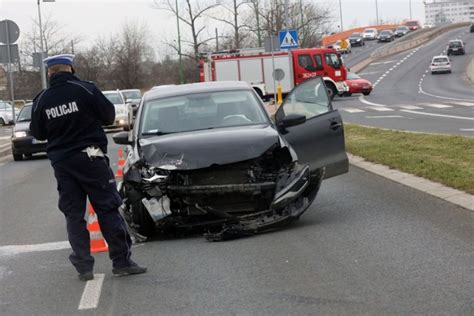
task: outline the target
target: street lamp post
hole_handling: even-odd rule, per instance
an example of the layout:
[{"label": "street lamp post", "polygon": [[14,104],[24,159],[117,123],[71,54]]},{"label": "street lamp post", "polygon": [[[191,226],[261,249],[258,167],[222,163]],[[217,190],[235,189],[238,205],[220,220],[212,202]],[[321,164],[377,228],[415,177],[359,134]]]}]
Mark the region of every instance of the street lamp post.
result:
[{"label": "street lamp post", "polygon": [[341,26],[340,30],[342,33],[343,29],[343,22],[342,9],[342,5],[341,0],[339,0],[339,4],[340,18],[340,26]]},{"label": "street lamp post", "polygon": [[176,7],[176,11],[177,25],[178,45],[179,66],[179,73],[180,83],[183,84],[184,82],[183,69],[182,60],[181,43],[180,36],[180,32],[178,4],[178,0],[175,1]]},{"label": "street lamp post", "polygon": [[[39,21],[40,33],[40,38],[41,58],[40,68],[42,84],[43,89],[46,89],[47,87],[46,75],[43,60],[45,56],[44,57],[44,52],[43,37],[44,37],[42,29],[41,9],[40,8],[40,0],[37,0],[38,12]],[[43,0],[43,2],[55,2],[55,0]]]},{"label": "street lamp post", "polygon": [[376,25],[379,25],[379,21],[378,6],[378,2],[379,1],[375,0],[376,16]]},{"label": "street lamp post", "polygon": [[411,0],[409,0],[409,6],[410,20],[412,20],[412,4]]}]

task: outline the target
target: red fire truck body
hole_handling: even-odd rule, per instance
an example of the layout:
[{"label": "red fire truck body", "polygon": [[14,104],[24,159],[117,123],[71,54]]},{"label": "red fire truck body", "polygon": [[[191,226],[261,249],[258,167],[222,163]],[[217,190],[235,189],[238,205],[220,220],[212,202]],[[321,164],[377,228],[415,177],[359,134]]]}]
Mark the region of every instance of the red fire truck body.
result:
[{"label": "red fire truck body", "polygon": [[[261,51],[238,51],[219,53],[214,53],[207,55],[200,60],[200,82],[237,80],[249,82],[261,97],[274,95],[277,84],[281,85],[283,93],[288,93],[295,86],[309,78],[319,76],[323,77],[331,97],[337,94],[341,95],[349,90],[344,81],[347,79],[347,71],[339,55],[335,49],[325,48],[306,48],[302,49],[293,49],[286,52],[277,52],[273,54]],[[275,68],[276,78],[281,80],[274,80],[273,75]]]}]

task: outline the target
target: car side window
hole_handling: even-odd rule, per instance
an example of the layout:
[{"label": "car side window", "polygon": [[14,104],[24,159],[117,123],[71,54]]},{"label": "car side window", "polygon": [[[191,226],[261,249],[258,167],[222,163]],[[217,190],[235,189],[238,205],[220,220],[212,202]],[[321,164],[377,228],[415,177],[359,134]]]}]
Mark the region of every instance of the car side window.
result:
[{"label": "car side window", "polygon": [[313,66],[313,63],[310,55],[299,55],[298,58],[298,63],[302,68],[306,69]]},{"label": "car side window", "polygon": [[310,79],[305,81],[292,90],[285,100],[282,106],[283,106],[284,116],[291,114],[296,114],[305,115],[307,119],[329,112],[331,109],[329,98],[327,94],[327,90],[321,77],[316,78]]},{"label": "car side window", "polygon": [[321,70],[325,69],[323,67],[322,59],[321,55],[317,54],[318,55],[314,55],[314,57],[316,64],[316,68],[317,70]]},{"label": "car side window", "polygon": [[340,59],[338,58],[337,54],[333,53],[327,53],[325,54],[326,62],[330,66],[335,69],[339,69],[341,65]]}]

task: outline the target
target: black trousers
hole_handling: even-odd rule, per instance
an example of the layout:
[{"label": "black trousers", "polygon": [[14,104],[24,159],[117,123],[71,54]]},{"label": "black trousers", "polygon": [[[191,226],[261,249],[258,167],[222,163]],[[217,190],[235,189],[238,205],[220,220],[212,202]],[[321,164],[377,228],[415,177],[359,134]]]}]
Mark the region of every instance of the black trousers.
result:
[{"label": "black trousers", "polygon": [[123,203],[117,190],[114,175],[109,166],[108,159],[103,157],[89,158],[86,153],[80,152],[53,165],[54,173],[57,180],[59,196],[59,208],[64,214],[66,219],[68,238],[73,251],[69,258],[71,262],[79,273],[93,271],[94,259],[90,253],[90,237],[85,219],[86,207],[86,197],[88,197],[97,215],[102,233],[109,246],[109,255],[114,268],[120,268],[136,264],[131,259],[131,239],[126,228],[124,220],[118,211],[118,207]]}]

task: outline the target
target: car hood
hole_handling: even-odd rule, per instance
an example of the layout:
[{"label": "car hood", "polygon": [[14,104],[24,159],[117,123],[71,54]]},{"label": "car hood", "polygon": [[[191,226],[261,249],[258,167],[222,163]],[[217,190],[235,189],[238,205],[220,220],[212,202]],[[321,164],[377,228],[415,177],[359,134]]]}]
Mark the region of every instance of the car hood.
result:
[{"label": "car hood", "polygon": [[30,129],[30,121],[25,121],[21,122],[16,122],[14,128],[13,126],[13,130],[14,132],[19,131],[29,131]]},{"label": "car hood", "polygon": [[170,170],[189,170],[209,167],[215,164],[223,165],[256,158],[260,156],[273,146],[280,146],[280,137],[278,133],[272,126],[268,125],[264,126],[259,125],[257,126],[251,126],[228,128],[221,128],[172,134],[165,135],[141,139],[140,142],[142,156],[147,163],[160,168]]}]

